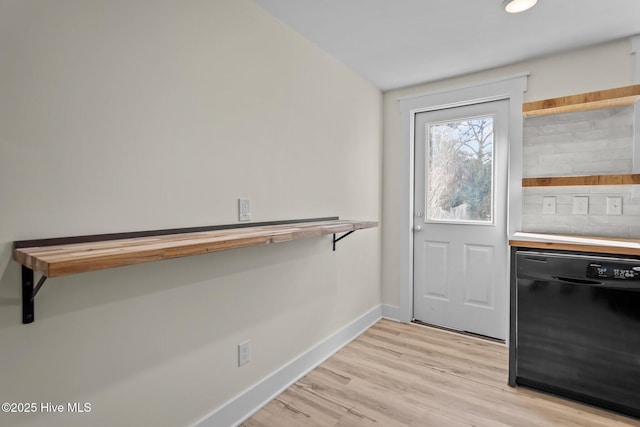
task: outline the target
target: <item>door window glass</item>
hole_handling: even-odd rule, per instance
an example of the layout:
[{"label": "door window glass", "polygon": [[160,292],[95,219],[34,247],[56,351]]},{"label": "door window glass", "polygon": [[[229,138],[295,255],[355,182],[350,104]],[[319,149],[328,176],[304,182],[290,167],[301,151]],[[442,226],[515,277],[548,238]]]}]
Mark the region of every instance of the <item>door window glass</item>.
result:
[{"label": "door window glass", "polygon": [[435,123],[427,123],[426,136],[427,165],[426,170],[426,221],[460,223],[478,223],[493,224],[493,172],[494,146],[493,115]]}]

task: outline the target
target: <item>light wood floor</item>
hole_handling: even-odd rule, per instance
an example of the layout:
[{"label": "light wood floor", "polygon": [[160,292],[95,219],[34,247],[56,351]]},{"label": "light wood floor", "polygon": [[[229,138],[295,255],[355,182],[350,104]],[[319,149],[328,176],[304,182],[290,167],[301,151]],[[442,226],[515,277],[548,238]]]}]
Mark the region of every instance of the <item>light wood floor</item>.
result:
[{"label": "light wood floor", "polygon": [[292,386],[242,424],[243,427],[362,426],[392,427],[457,426],[599,426],[603,427],[626,426],[640,426],[640,420],[627,417],[520,387],[512,388],[507,385],[508,365],[508,352],[504,345],[419,325],[408,325],[382,320]]}]

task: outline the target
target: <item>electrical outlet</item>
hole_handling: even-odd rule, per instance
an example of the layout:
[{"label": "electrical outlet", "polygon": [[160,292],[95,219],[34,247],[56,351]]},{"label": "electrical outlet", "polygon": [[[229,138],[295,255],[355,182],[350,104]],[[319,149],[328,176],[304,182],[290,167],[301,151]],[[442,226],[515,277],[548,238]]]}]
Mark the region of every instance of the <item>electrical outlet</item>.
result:
[{"label": "electrical outlet", "polygon": [[238,367],[242,366],[251,361],[251,344],[250,339],[238,344]]},{"label": "electrical outlet", "polygon": [[622,197],[607,197],[606,203],[606,211],[607,215],[622,215]]},{"label": "electrical outlet", "polygon": [[573,199],[573,214],[583,215],[587,215],[588,214],[589,198],[588,196],[574,196]]},{"label": "electrical outlet", "polygon": [[238,211],[239,221],[249,221],[251,217],[250,203],[249,199],[238,199]]},{"label": "electrical outlet", "polygon": [[545,214],[556,214],[556,197],[554,196],[544,196],[543,199],[543,206],[542,213]]}]

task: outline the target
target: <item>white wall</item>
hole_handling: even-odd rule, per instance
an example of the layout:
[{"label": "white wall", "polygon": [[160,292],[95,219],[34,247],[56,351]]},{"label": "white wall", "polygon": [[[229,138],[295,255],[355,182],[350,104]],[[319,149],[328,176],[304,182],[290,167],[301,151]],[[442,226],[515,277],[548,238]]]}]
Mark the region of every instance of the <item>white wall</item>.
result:
[{"label": "white wall", "polygon": [[609,43],[546,57],[531,60],[499,68],[422,85],[385,92],[384,97],[383,197],[382,220],[382,302],[388,306],[397,307],[400,303],[401,261],[399,256],[402,251],[400,238],[402,227],[406,226],[401,215],[401,207],[403,192],[403,177],[407,172],[403,168],[402,131],[401,115],[398,109],[398,98],[459,87],[488,80],[529,72],[525,102],[634,84],[633,59],[630,40],[625,39]]},{"label": "white wall", "polygon": [[[0,425],[134,425],[175,426],[193,423],[380,303],[380,229],[363,230],[342,241],[334,254],[329,236],[50,279],[35,300],[35,324],[21,325],[20,266],[10,259],[12,240],[234,223],[238,197],[250,198],[254,222],[338,215],[342,218],[378,220],[380,211],[382,93],[247,0],[123,0],[95,1],[1,0],[0,9],[0,400],[11,402],[90,402],[93,410],[85,415],[0,414]],[[237,343],[252,339],[253,362],[237,369]]]}]

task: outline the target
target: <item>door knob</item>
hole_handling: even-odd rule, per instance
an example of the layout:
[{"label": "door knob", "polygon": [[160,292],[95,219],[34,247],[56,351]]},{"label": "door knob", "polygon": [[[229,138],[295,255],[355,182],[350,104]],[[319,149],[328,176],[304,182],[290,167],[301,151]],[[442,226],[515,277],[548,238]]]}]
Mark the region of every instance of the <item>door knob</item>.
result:
[{"label": "door knob", "polygon": [[422,230],[422,226],[420,225],[416,225],[415,227],[414,225],[414,230],[416,231],[420,231]]}]

